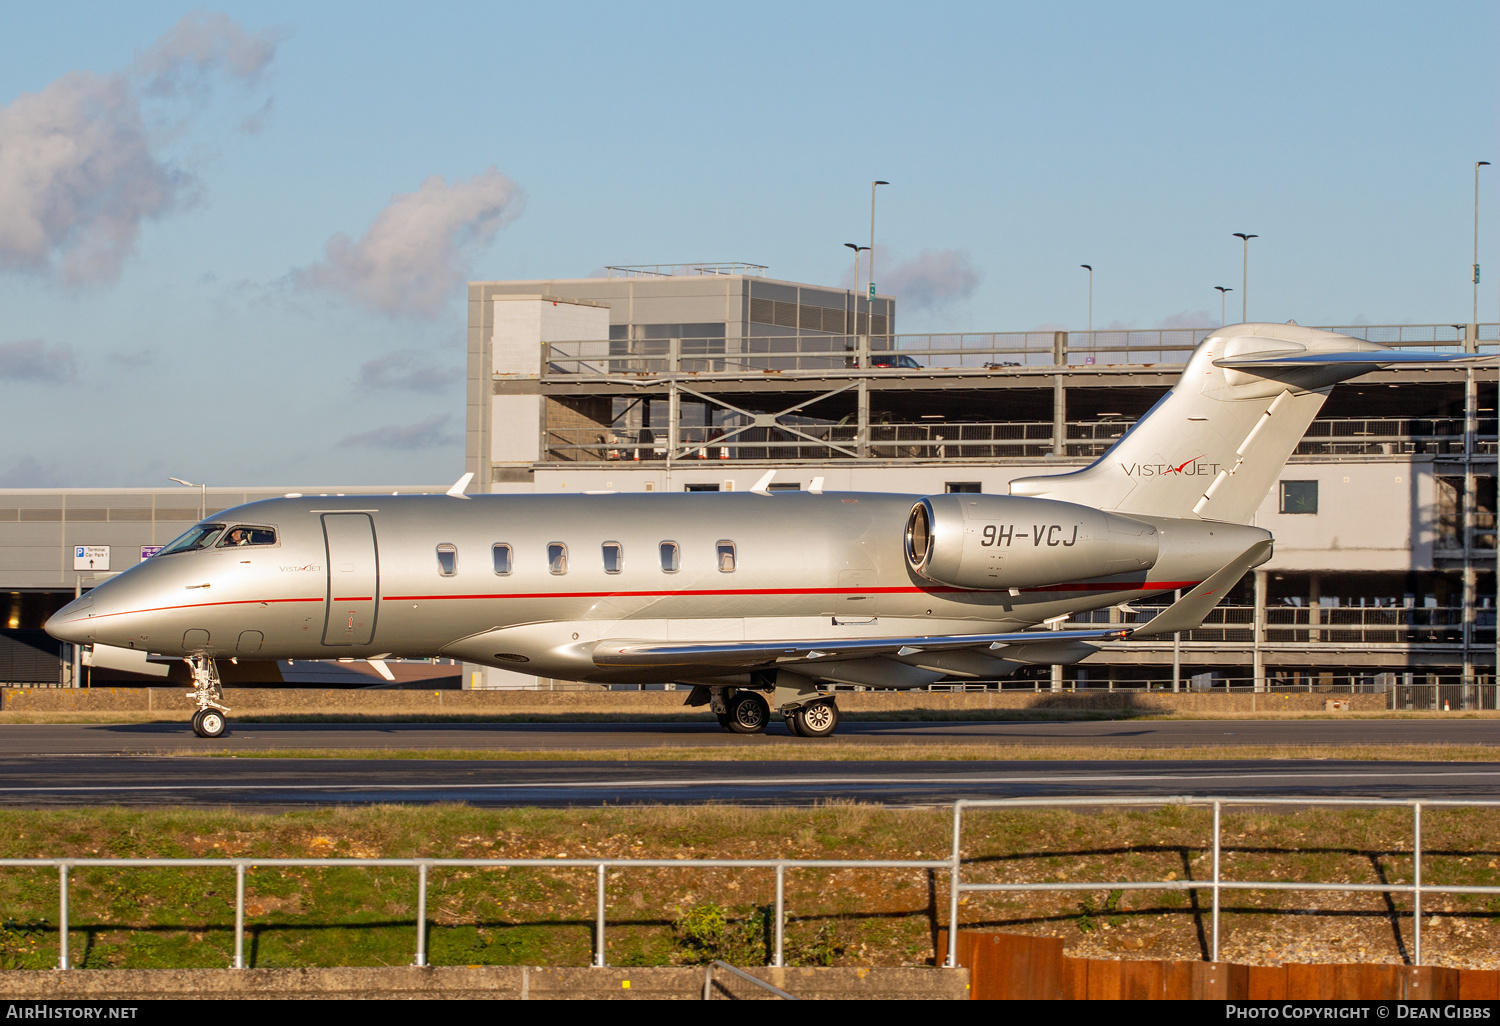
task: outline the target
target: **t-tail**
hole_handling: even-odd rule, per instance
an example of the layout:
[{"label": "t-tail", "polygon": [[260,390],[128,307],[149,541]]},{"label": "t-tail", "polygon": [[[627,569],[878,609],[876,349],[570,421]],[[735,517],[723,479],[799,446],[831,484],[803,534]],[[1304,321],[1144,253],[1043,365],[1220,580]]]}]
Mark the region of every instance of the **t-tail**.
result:
[{"label": "t-tail", "polygon": [[1249,323],[1224,327],[1204,340],[1191,356],[1177,384],[1094,464],[1068,474],[1021,478],[1011,483],[1011,494],[1069,501],[1121,513],[1248,523],[1335,384],[1387,365],[1475,360],[1473,356],[1398,351],[1357,338],[1291,324]]}]

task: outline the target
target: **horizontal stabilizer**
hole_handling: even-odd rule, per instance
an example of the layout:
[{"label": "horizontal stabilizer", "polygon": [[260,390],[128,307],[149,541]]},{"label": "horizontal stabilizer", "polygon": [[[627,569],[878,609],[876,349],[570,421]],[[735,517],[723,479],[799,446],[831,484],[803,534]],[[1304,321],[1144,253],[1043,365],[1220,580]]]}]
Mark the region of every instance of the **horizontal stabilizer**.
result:
[{"label": "horizontal stabilizer", "polygon": [[1191,590],[1179,600],[1145,624],[1128,632],[1130,637],[1167,634],[1196,629],[1249,569],[1268,560],[1272,553],[1273,543],[1269,539],[1257,543]]},{"label": "horizontal stabilizer", "polygon": [[599,641],[591,656],[599,667],[700,667],[707,666],[745,668],[824,660],[859,658],[897,654],[907,657],[919,652],[974,648],[991,648],[1048,643],[1124,640],[1130,633],[1129,629],[1115,628],[1106,630],[1030,631],[995,634],[920,636],[899,638],[831,639],[773,643],[668,644],[625,640]]},{"label": "horizontal stabilizer", "polygon": [[1492,362],[1496,357],[1482,355],[1393,350],[1318,353],[1299,350],[1281,353],[1263,352],[1247,356],[1227,357],[1212,361],[1214,366],[1239,369],[1287,367],[1309,367],[1339,365],[1366,365],[1373,368],[1400,365],[1437,365],[1459,363]]}]

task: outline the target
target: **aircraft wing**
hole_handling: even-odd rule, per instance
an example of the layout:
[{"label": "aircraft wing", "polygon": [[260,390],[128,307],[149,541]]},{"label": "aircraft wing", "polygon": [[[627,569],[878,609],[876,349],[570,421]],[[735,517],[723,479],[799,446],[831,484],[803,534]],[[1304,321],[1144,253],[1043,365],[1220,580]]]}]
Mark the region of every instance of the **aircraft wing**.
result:
[{"label": "aircraft wing", "polygon": [[1060,631],[1042,630],[991,634],[943,635],[861,639],[824,639],[807,641],[681,644],[623,640],[600,641],[593,650],[593,661],[600,667],[684,667],[706,666],[748,668],[776,665],[867,658],[975,648],[1000,649],[1018,645],[1124,640],[1131,634],[1130,628],[1118,627],[1109,629]]},{"label": "aircraft wing", "polygon": [[768,666],[865,659],[887,656],[907,657],[921,653],[980,649],[997,650],[1041,644],[1064,645],[1079,643],[1127,640],[1132,637],[1159,635],[1195,629],[1249,569],[1270,558],[1273,543],[1267,539],[1254,545],[1184,595],[1181,599],[1144,624],[1087,630],[1034,630],[989,634],[937,635],[884,638],[832,639],[780,642],[738,642],[677,644],[621,639],[600,641],[591,653],[596,666],[615,668],[715,667],[741,670]]}]

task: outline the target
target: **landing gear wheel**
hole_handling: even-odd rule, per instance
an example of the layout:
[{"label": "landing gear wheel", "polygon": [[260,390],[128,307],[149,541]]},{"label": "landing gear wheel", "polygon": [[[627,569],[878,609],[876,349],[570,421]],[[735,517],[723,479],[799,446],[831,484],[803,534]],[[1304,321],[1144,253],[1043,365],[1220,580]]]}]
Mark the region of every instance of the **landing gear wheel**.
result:
[{"label": "landing gear wheel", "polygon": [[228,726],[226,717],[216,709],[207,709],[200,714],[199,721],[201,736],[208,738],[218,738],[226,735]]},{"label": "landing gear wheel", "polygon": [[824,699],[807,704],[797,709],[789,720],[789,724],[796,733],[803,737],[814,738],[831,736],[837,728],[840,718],[836,704],[831,700]]},{"label": "landing gear wheel", "polygon": [[730,701],[725,726],[731,732],[742,734],[764,733],[770,718],[769,704],[759,694],[749,691],[741,691],[736,693]]},{"label": "landing gear wheel", "polygon": [[215,709],[202,709],[195,713],[192,719],[192,727],[195,734],[200,737],[207,738],[218,738],[224,736],[227,732],[227,719],[222,713]]},{"label": "landing gear wheel", "polygon": [[732,731],[732,720],[728,712],[716,714],[717,720],[722,730],[728,732]]}]

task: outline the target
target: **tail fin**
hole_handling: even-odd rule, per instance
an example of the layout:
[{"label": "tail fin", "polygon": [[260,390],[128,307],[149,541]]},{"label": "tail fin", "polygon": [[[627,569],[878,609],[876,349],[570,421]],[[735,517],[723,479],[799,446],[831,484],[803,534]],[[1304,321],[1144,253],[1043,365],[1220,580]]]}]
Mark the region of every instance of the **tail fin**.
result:
[{"label": "tail fin", "polygon": [[1091,466],[1068,474],[1017,479],[1011,483],[1011,494],[1065,500],[1118,512],[1248,523],[1335,383],[1391,363],[1463,360],[1446,354],[1396,352],[1372,342],[1292,324],[1243,324],[1226,327],[1206,339],[1191,356],[1180,379],[1171,391]]}]

